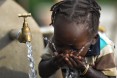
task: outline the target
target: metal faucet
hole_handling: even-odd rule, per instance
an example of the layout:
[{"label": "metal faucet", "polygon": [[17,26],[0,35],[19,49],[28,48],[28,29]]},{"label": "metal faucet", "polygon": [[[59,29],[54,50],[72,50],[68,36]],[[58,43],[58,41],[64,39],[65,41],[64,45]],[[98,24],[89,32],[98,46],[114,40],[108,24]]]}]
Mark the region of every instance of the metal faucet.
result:
[{"label": "metal faucet", "polygon": [[31,16],[31,13],[27,13],[29,14],[26,13],[24,14],[20,14],[17,16],[25,18],[24,19],[23,26],[20,33],[19,34],[18,39],[20,43],[23,43],[30,42],[32,37],[31,36],[30,27],[29,29],[28,23],[26,19],[26,18]]}]

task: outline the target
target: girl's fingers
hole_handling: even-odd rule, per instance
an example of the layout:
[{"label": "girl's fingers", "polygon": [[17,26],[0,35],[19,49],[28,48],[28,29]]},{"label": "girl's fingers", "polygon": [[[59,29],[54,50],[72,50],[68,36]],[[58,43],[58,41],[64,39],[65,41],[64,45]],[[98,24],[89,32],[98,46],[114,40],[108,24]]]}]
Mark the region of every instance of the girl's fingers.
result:
[{"label": "girl's fingers", "polygon": [[77,67],[77,63],[70,57],[69,59],[73,66],[73,67]]},{"label": "girl's fingers", "polygon": [[73,67],[73,66],[69,59],[66,57],[65,59],[66,63],[69,67]]},{"label": "girl's fingers", "polygon": [[72,59],[76,62],[77,66],[80,64],[82,64],[82,63],[79,59],[78,57],[74,57],[73,55]]},{"label": "girl's fingers", "polygon": [[79,56],[78,55],[78,59],[81,61],[85,60],[84,59],[83,57]]}]

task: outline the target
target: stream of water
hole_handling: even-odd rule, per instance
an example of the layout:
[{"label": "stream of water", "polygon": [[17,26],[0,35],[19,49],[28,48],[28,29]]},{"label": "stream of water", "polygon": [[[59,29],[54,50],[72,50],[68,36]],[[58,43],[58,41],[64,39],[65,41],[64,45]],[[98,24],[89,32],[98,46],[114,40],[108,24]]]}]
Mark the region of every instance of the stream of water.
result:
[{"label": "stream of water", "polygon": [[30,66],[29,73],[29,78],[37,78],[37,75],[34,64],[34,59],[32,55],[32,46],[30,42],[26,42],[27,48],[28,48],[28,52],[27,56],[29,61],[29,68]]}]

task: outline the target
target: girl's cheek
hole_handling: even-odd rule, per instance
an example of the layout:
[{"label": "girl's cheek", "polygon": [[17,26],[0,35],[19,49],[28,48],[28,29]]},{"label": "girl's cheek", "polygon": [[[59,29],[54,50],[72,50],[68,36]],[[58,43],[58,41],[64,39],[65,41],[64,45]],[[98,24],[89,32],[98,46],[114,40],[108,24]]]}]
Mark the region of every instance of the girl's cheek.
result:
[{"label": "girl's cheek", "polygon": [[88,51],[87,50],[83,50],[85,51],[81,52],[80,56],[85,57],[85,55],[86,55]]},{"label": "girl's cheek", "polygon": [[77,56],[77,55],[83,57],[85,57],[86,53],[87,55],[87,50],[85,50],[80,53],[76,52],[72,53]]}]

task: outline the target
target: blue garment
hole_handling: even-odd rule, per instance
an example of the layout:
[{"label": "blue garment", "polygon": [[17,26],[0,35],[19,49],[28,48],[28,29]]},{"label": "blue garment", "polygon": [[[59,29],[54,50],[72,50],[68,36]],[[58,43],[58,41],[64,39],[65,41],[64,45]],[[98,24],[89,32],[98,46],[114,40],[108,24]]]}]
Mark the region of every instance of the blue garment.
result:
[{"label": "blue garment", "polygon": [[103,39],[99,36],[95,45],[91,45],[90,48],[91,49],[87,52],[86,57],[94,56],[99,55],[100,55],[100,50],[102,50],[107,44],[104,39]]}]

